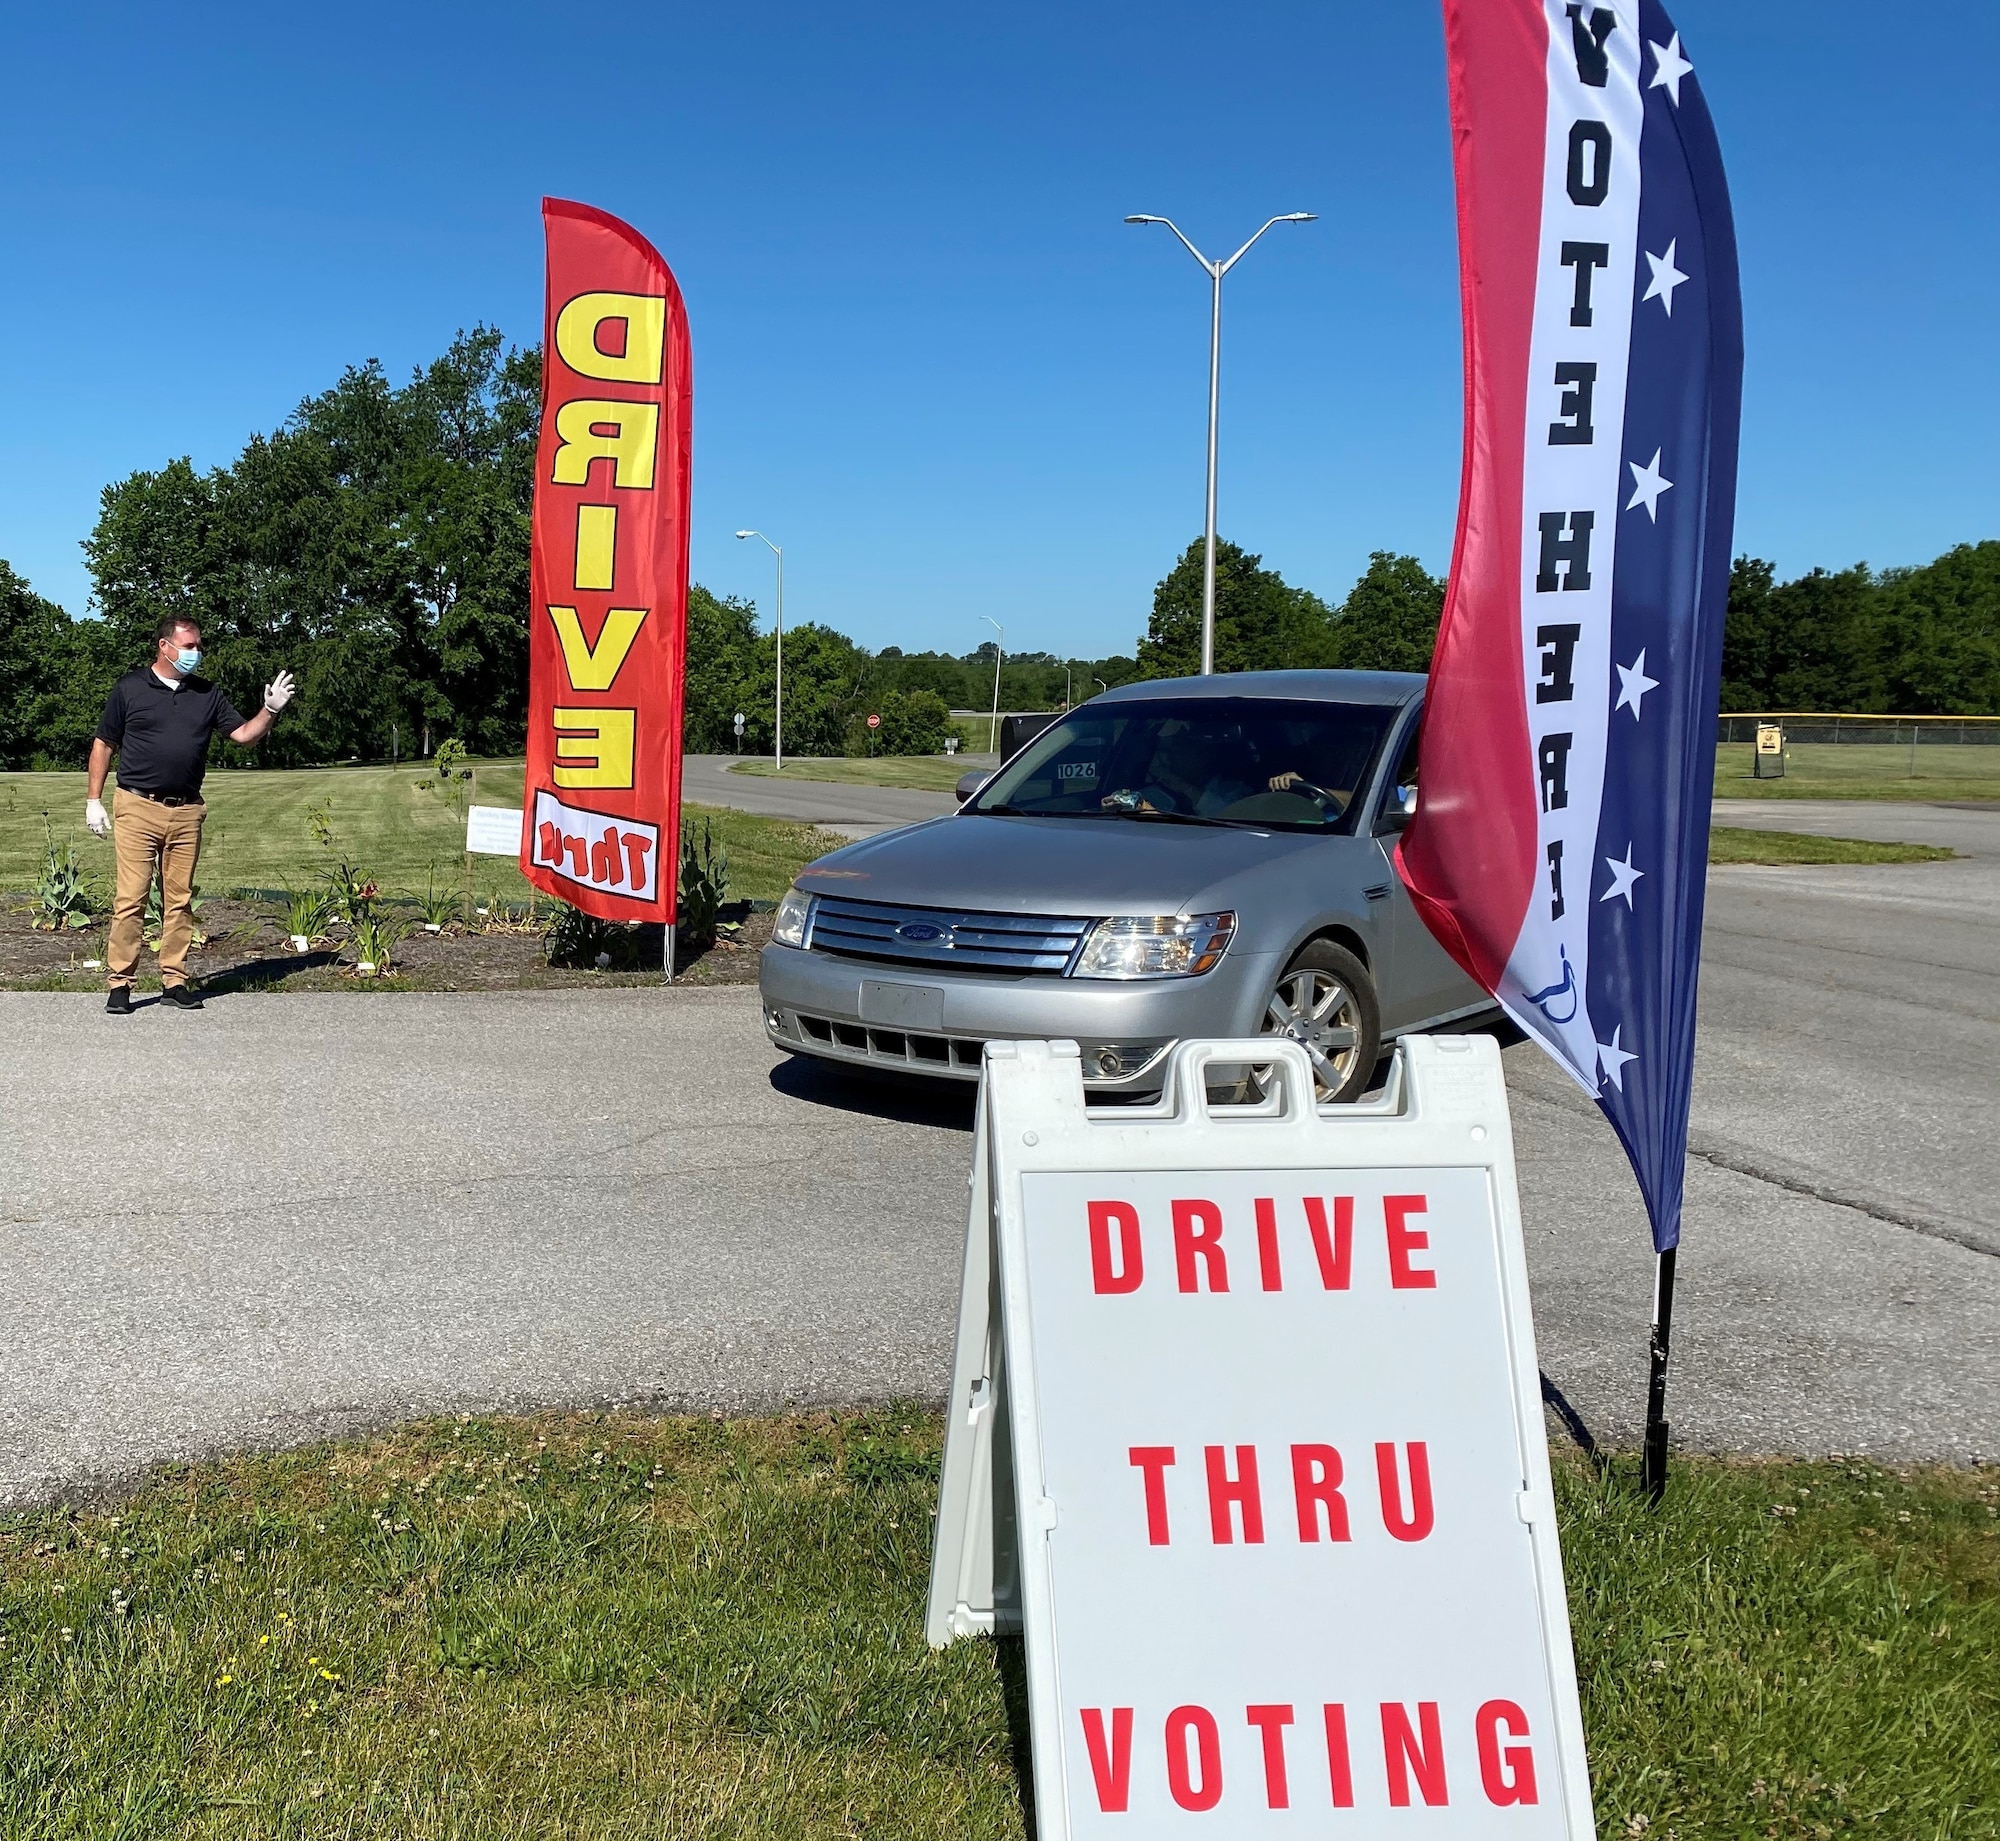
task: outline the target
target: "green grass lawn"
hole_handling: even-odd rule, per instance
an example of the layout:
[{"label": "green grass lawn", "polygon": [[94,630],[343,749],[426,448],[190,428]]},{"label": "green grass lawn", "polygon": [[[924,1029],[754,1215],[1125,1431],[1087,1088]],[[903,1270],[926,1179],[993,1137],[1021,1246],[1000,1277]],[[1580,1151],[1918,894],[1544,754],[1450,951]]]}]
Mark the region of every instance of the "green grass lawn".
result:
[{"label": "green grass lawn", "polygon": [[2000,747],[1969,745],[1918,746],[1880,744],[1808,744],[1788,746],[1785,777],[1759,781],[1751,777],[1754,748],[1746,742],[1718,746],[1715,786],[1716,797],[1902,800],[1970,799],[2000,800]]},{"label": "green grass lawn", "polygon": [[[452,803],[417,784],[428,776],[422,766],[211,771],[203,787],[209,807],[198,879],[205,890],[278,889],[311,883],[326,859],[308,830],[307,811],[324,804],[354,860],[394,893],[420,891],[432,864],[449,880],[462,870],[463,823]],[[31,889],[39,873],[44,843],[42,812],[50,813],[58,838],[73,837],[86,868],[110,884],[112,847],[83,829],[84,775],[0,773],[0,890]],[[730,854],[732,899],[776,899],[803,863],[845,841],[797,824],[689,805],[685,815],[712,822]],[[515,762],[479,764],[474,789],[476,803],[520,807],[524,768]],[[528,886],[511,859],[481,855],[473,860],[476,890],[509,899],[524,899]]]},{"label": "green grass lawn", "polygon": [[[941,1425],[930,1412],[893,1409],[741,1422],[614,1415],[430,1422],[374,1440],[164,1472],[122,1506],[0,1518],[0,1835],[27,1837],[385,1837],[385,1841],[869,1836],[964,1841],[1024,1834],[1011,1725],[1019,1654],[985,1641],[929,1652],[920,1629]],[[2000,1528],[1994,1472],[1891,1471],[1866,1463],[1680,1463],[1660,1513],[1566,1454],[1556,1476],[1601,1834],[1606,1836],[1990,1838],[2000,1830]]]},{"label": "green grass lawn", "polygon": [[960,777],[980,763],[944,756],[853,758],[789,757],[781,774],[767,758],[738,762],[730,772],[755,776],[921,789],[951,792]]},{"label": "green grass lawn", "polygon": [[1907,843],[1889,843],[1742,827],[1712,827],[1709,836],[1709,859],[1712,864],[1869,864],[1926,862],[1950,859],[1956,855],[1951,849]]}]

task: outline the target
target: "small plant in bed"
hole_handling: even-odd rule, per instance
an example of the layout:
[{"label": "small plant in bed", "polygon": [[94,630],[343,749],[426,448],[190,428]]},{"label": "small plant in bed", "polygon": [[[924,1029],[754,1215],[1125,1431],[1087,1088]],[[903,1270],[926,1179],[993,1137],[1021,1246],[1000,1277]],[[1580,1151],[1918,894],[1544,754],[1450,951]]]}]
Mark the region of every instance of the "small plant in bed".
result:
[{"label": "small plant in bed", "polygon": [[42,866],[36,889],[32,925],[40,931],[80,930],[88,926],[98,908],[77,855],[73,840],[57,841],[49,815],[43,814],[45,841]]},{"label": "small plant in bed", "polygon": [[394,954],[412,930],[412,924],[408,919],[379,913],[371,907],[353,928],[352,945],[358,974],[362,976],[387,976],[393,968]]},{"label": "small plant in bed", "polygon": [[575,969],[624,969],[637,962],[636,934],[628,923],[602,919],[562,903],[547,934],[546,955],[551,966]]},{"label": "small plant in bed", "polygon": [[715,838],[712,822],[705,818],[698,825],[693,821],[684,821],[681,832],[677,906],[679,950],[692,954],[706,952],[716,941],[720,911],[728,892],[729,868],[727,851]]}]

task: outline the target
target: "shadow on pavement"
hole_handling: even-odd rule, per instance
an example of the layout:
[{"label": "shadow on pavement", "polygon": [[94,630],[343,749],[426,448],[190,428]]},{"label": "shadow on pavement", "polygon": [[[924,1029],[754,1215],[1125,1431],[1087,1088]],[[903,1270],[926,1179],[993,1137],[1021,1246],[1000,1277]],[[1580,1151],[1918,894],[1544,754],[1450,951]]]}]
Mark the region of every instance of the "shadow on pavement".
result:
[{"label": "shadow on pavement", "polygon": [[882,1119],[926,1125],[969,1133],[974,1125],[977,1089],[973,1083],[934,1081],[830,1063],[810,1057],[790,1056],[771,1071],[771,1087],[789,1098]]}]

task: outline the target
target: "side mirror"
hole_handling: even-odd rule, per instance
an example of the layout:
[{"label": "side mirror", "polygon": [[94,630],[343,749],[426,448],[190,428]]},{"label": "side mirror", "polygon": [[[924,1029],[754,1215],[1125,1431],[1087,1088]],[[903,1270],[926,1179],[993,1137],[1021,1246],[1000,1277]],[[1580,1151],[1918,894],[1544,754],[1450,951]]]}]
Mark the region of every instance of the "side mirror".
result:
[{"label": "side mirror", "polygon": [[1418,791],[1416,785],[1400,785],[1393,789],[1391,796],[1385,801],[1377,826],[1378,834],[1403,831],[1417,811]]},{"label": "side mirror", "polygon": [[961,806],[979,793],[994,776],[990,771],[980,769],[967,772],[956,782],[956,796]]}]

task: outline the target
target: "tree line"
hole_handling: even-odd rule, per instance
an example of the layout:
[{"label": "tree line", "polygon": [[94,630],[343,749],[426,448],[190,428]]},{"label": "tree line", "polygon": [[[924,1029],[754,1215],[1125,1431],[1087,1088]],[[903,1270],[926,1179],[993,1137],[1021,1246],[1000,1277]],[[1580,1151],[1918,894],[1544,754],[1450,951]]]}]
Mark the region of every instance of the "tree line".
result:
[{"label": "tree line", "polygon": [[[74,768],[82,763],[112,679],[150,654],[153,624],[165,613],[187,613],[203,626],[208,669],[244,708],[280,665],[298,676],[300,697],[258,756],[266,766],[423,755],[449,737],[478,754],[516,754],[524,744],[530,523],[540,390],[540,350],[507,347],[498,331],[477,326],[398,386],[371,360],[304,402],[274,434],[253,436],[233,463],[199,472],[184,458],[107,485],[86,548],[96,612],[77,619],[0,564],[0,766]],[[1731,575],[1721,707],[2000,714],[2000,542],[1958,546],[1918,569],[1818,571],[1781,583],[1769,563],[1742,557]],[[1429,661],[1445,586],[1414,558],[1380,551],[1338,604],[1289,583],[1259,557],[1223,541],[1217,553],[1216,663],[1224,671],[1322,666],[1423,670]],[[959,655],[865,649],[827,626],[806,622],[785,633],[785,742],[797,753],[929,752],[943,744],[948,709],[989,709],[995,697],[993,642]],[[731,750],[739,710],[749,752],[770,750],[776,647],[751,601],[690,590],[685,741],[691,751]],[[1190,674],[1199,668],[1203,554],[1195,540],[1160,580],[1136,654],[1073,661],[1034,651],[1000,661],[1001,709],[1052,709],[1131,679]]]}]

